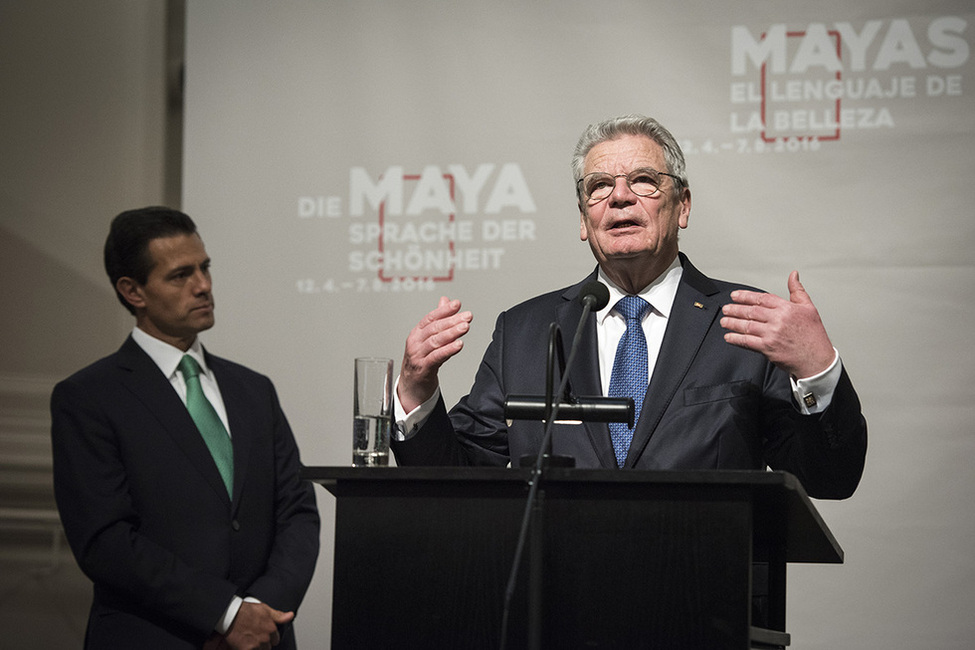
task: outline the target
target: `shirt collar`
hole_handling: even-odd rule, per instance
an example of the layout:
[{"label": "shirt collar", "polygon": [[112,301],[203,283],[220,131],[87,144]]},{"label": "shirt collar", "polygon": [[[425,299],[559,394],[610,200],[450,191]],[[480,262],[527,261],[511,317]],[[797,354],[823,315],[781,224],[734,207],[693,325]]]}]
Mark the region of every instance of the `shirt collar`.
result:
[{"label": "shirt collar", "polygon": [[198,336],[191,346],[185,353],[178,348],[150,335],[136,326],[132,332],[132,338],[155,363],[167,378],[172,378],[177,369],[178,365],[184,354],[189,354],[199,363],[202,373],[209,375],[202,346]]},{"label": "shirt collar", "polygon": [[[654,312],[666,318],[670,315],[682,275],[682,267],[678,256],[669,267],[654,280],[637,294],[652,305]],[[617,302],[628,294],[621,289],[611,281],[600,266],[598,270],[598,279],[608,286],[610,294],[610,298],[606,307],[596,313],[597,323],[601,326],[606,318],[612,313]]]}]

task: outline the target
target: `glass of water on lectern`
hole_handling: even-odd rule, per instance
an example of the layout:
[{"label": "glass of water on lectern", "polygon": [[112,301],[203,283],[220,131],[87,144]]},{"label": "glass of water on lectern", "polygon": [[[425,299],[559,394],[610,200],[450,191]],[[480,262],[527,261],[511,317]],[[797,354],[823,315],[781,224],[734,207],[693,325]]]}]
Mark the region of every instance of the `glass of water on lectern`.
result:
[{"label": "glass of water on lectern", "polygon": [[390,434],[392,419],[392,410],[393,360],[388,358],[364,357],[355,359],[353,446],[353,466],[387,466],[389,462]]}]

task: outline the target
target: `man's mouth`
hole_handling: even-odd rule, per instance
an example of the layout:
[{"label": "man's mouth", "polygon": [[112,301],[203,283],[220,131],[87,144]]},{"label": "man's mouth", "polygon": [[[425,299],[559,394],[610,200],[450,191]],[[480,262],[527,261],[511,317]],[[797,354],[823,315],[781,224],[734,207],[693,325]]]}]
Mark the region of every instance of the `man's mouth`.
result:
[{"label": "man's mouth", "polygon": [[636,221],[628,220],[622,220],[612,224],[609,230],[618,230],[636,227],[639,227],[639,225]]}]

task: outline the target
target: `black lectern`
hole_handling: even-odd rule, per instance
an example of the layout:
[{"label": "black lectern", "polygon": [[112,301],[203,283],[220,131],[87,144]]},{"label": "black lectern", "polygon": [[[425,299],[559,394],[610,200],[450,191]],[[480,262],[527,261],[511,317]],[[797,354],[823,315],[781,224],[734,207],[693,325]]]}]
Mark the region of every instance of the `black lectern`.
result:
[{"label": "black lectern", "polygon": [[[507,648],[528,646],[528,578],[532,569],[542,580],[541,645],[546,648],[706,648],[710,650],[784,647],[790,643],[785,630],[786,562],[842,563],[843,553],[796,478],[788,473],[752,471],[659,472],[552,468],[544,477],[541,566],[530,567],[527,553],[510,612]],[[305,467],[302,477],[322,485],[337,498],[333,590],[332,648],[499,648],[506,581],[512,564],[530,475],[529,469]],[[768,592],[769,620],[767,629],[752,625],[752,589]],[[768,585],[753,585],[753,563],[768,565]]]}]

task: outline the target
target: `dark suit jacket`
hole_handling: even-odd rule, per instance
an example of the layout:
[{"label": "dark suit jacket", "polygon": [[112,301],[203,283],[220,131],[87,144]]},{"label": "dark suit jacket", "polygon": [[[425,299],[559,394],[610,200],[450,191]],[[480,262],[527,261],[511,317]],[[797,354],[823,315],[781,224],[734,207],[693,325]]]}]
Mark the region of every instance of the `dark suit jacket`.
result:
[{"label": "dark suit jacket", "polygon": [[[95,584],[87,634],[86,648],[200,648],[235,595],[250,595],[284,612],[297,609],[312,577],[319,547],[319,520],[312,486],[299,479],[300,460],[295,441],[269,379],[239,365],[207,354],[207,363],[216,376],[225,403],[233,441],[235,467],[233,500],[229,497],[212,458],[180,398],[149,356],[130,337],[118,352],[87,367],[55,386],[51,402],[55,493],[67,538],[80,566]],[[282,647],[294,647],[293,633],[286,629]]]},{"label": "dark suit jacket", "polygon": [[[730,301],[730,291],[745,287],[707,278],[682,255],[683,274],[625,467],[652,470],[731,469],[764,469],[766,465],[795,474],[812,497],[845,498],[854,492],[862,473],[866,447],[866,424],[855,392],[845,370],[828,409],[819,415],[803,416],[795,409],[789,378],[762,355],[726,343],[719,323],[722,305]],[[501,314],[470,393],[447,414],[443,401],[412,439],[392,444],[399,465],[518,465],[521,455],[537,455],[543,435],[543,423],[517,420],[507,427],[503,415],[504,398],[509,394],[544,395],[550,323],[558,323],[567,349],[583,311],[577,298],[582,286],[596,278],[595,272],[577,285],[533,298]],[[586,423],[582,426],[556,425],[553,436],[553,454],[574,456],[577,468],[616,468],[616,462],[607,423]],[[600,396],[595,314],[589,316],[570,375],[570,385],[575,396]]]}]

